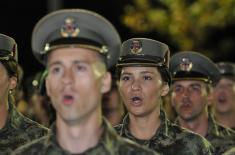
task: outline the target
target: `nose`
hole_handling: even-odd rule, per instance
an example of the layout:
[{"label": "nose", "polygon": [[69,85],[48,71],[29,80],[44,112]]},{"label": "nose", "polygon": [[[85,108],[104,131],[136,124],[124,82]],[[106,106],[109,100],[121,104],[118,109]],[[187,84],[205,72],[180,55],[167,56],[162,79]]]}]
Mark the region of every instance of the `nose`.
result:
[{"label": "nose", "polygon": [[188,88],[184,88],[183,91],[183,97],[188,97],[190,93],[190,90]]},{"label": "nose", "polygon": [[68,70],[64,72],[62,81],[63,81],[64,84],[69,84],[73,83],[74,77],[73,78],[73,73],[70,71]]},{"label": "nose", "polygon": [[134,90],[140,90],[141,89],[140,82],[139,84],[138,80],[134,80],[131,86],[131,89]]}]

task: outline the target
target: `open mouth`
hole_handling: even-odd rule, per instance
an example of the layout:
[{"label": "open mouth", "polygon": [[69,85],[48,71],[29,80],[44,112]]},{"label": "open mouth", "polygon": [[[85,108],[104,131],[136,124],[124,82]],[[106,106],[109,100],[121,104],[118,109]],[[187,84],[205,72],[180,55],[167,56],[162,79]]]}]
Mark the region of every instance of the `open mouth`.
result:
[{"label": "open mouth", "polygon": [[141,105],[142,103],[142,98],[141,98],[137,96],[133,97],[131,99],[131,104],[137,106]]},{"label": "open mouth", "polygon": [[221,97],[217,97],[219,98],[217,99],[219,103],[223,104],[224,103],[226,102],[226,98],[223,96],[219,96]]},{"label": "open mouth", "polygon": [[63,99],[63,103],[66,105],[71,105],[73,103],[74,99],[75,98],[71,95],[64,95]]}]

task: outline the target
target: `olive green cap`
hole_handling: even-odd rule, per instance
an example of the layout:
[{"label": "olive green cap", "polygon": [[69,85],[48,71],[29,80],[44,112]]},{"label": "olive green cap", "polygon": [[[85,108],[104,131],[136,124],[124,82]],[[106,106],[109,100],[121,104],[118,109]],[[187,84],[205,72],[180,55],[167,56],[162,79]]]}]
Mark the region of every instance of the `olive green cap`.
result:
[{"label": "olive green cap", "polygon": [[220,77],[219,70],[215,63],[207,57],[197,52],[189,51],[182,51],[184,52],[179,52],[173,55],[170,60],[170,66],[169,68],[172,75],[173,81],[186,79],[191,80],[201,80],[206,82],[211,83],[214,85],[219,81]]},{"label": "olive green cap", "polygon": [[126,66],[136,65],[141,66],[161,66],[165,65],[165,66],[169,67],[169,61],[170,53],[169,49],[167,45],[161,42],[152,39],[146,38],[133,38],[129,39],[124,42],[123,43],[121,47],[121,53],[118,60],[117,67]]},{"label": "olive green cap", "polygon": [[132,38],[123,42],[121,47],[121,51],[116,67],[120,68],[128,66],[144,66],[149,67],[147,66],[157,67],[161,67],[160,71],[163,79],[170,85],[171,83],[171,77],[169,71],[169,63],[170,51],[167,45],[161,42],[152,39],[146,38]]},{"label": "olive green cap", "polygon": [[216,63],[216,64],[219,69],[221,75],[224,76],[228,76],[235,77],[235,64],[231,62],[220,62]]},{"label": "olive green cap", "polygon": [[78,47],[90,49],[94,50],[98,52],[106,58],[108,68],[116,63],[120,50],[121,42],[120,37],[117,31],[113,25],[106,19],[102,16],[94,12],[88,10],[80,9],[63,9],[50,13],[41,19],[39,21],[36,25],[33,30],[32,37],[32,49],[35,56],[42,64],[46,65],[47,59],[47,54],[52,51],[58,48],[71,47]]},{"label": "olive green cap", "polygon": [[14,39],[6,35],[2,34],[0,34],[0,60],[9,60],[11,59],[16,61],[17,63],[18,59],[18,56],[17,45]]}]

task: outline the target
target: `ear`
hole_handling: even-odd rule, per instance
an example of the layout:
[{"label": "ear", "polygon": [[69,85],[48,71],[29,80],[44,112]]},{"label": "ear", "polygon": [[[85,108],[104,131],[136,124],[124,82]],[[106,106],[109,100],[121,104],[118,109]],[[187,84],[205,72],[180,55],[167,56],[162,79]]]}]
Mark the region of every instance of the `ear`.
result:
[{"label": "ear", "polygon": [[17,78],[14,76],[10,78],[10,82],[9,86],[10,90],[15,89],[17,85]]},{"label": "ear", "polygon": [[162,87],[161,90],[161,94],[160,95],[162,96],[166,96],[167,95],[169,91],[169,87],[168,83],[164,82]]},{"label": "ear", "polygon": [[112,83],[111,74],[108,72],[106,72],[103,76],[102,80],[101,93],[107,93],[111,88],[111,81]]}]

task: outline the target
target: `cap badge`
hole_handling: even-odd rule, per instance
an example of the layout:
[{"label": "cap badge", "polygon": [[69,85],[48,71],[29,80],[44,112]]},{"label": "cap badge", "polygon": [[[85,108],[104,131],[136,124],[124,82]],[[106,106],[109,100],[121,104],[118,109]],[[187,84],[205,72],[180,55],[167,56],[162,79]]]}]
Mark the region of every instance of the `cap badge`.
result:
[{"label": "cap badge", "polygon": [[135,41],[132,41],[130,48],[132,53],[135,54],[139,54],[142,50],[142,45],[141,41],[137,40],[133,40]]},{"label": "cap badge", "polygon": [[78,24],[76,24],[74,19],[70,17],[69,17],[65,19],[63,24],[61,28],[61,35],[64,37],[77,37],[79,33],[80,30],[79,29],[77,25]]},{"label": "cap badge", "polygon": [[226,70],[224,69],[220,69],[221,74],[225,74]]},{"label": "cap badge", "polygon": [[190,60],[187,58],[182,58],[182,60],[180,66],[180,70],[183,71],[187,71],[187,72],[191,71],[193,65],[191,61],[190,63]]}]

